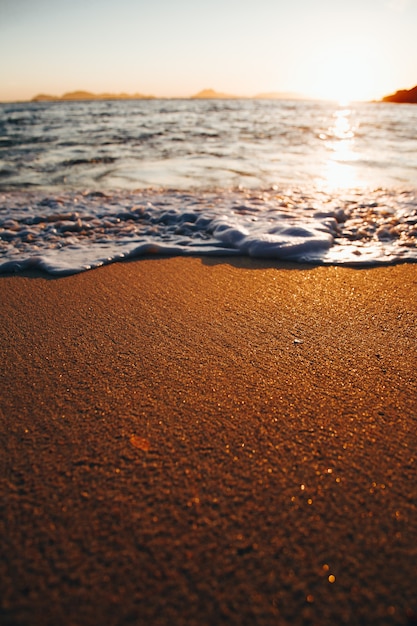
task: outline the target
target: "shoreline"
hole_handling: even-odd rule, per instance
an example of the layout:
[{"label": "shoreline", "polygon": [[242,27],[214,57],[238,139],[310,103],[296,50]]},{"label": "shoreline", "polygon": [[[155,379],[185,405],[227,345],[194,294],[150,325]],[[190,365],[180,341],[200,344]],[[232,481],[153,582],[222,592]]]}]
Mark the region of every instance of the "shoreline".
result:
[{"label": "shoreline", "polygon": [[338,266],[307,266],[237,258],[172,257],[129,261],[62,278],[40,275],[0,276],[2,295],[0,336],[3,355],[1,418],[3,515],[0,524],[2,538],[0,573],[2,584],[0,623],[25,625],[224,624],[290,625],[319,624],[417,624],[415,566],[417,554],[416,409],[417,270],[415,263],[356,269]]}]

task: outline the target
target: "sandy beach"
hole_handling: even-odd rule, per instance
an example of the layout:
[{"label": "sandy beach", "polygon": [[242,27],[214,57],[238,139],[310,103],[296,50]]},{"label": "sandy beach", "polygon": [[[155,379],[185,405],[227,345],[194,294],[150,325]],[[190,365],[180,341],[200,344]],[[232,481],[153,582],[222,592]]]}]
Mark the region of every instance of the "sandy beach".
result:
[{"label": "sandy beach", "polygon": [[1,456],[0,577],[2,626],[249,625],[417,625],[417,264],[365,269],[296,266],[236,259],[198,259],[180,257],[120,263],[66,278],[53,279],[42,274],[0,277],[2,373],[0,415]]}]

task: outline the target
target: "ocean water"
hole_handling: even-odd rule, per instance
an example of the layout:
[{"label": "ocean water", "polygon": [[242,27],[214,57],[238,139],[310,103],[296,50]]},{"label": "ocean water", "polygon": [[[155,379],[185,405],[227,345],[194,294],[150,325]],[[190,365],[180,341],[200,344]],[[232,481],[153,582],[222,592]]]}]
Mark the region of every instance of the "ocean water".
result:
[{"label": "ocean water", "polygon": [[417,105],[355,104],[344,106],[321,102],[254,100],[153,100],[0,104],[0,273],[38,268],[53,274],[71,274],[126,258],[155,254],[235,255],[324,264],[372,265],[417,261]]}]

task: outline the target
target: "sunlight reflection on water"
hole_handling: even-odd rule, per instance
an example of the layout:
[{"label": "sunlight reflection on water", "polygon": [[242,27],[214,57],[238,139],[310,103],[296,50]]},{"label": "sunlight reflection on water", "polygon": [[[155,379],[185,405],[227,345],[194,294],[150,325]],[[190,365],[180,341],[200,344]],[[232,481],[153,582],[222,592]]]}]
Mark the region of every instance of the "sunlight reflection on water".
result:
[{"label": "sunlight reflection on water", "polygon": [[358,169],[355,165],[359,158],[358,154],[355,150],[355,133],[354,128],[351,122],[351,109],[347,108],[343,108],[334,112],[334,124],[329,130],[328,136],[331,138],[325,141],[326,147],[330,154],[325,164],[324,171],[324,178],[322,186],[328,189],[353,188],[360,186],[360,179],[358,175]]}]

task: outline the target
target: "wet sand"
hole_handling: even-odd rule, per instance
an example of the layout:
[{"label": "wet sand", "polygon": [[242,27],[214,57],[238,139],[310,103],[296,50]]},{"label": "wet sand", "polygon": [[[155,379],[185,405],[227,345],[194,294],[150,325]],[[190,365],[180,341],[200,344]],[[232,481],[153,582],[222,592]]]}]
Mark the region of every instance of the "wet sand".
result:
[{"label": "wet sand", "polygon": [[68,278],[52,279],[40,275],[0,278],[2,371],[1,410],[0,622],[2,626],[193,625],[368,625],[417,624],[417,387],[416,382],[417,264],[363,270],[333,267],[314,268],[225,259],[155,259],[113,265]]}]

